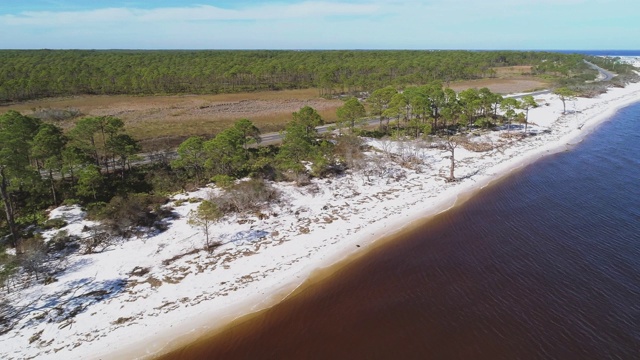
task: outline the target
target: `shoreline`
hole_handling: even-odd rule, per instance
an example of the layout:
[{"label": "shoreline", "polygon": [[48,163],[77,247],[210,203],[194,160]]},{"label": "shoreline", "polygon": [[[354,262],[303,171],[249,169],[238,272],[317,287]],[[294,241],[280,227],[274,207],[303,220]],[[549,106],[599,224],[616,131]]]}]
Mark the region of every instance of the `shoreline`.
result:
[{"label": "shoreline", "polygon": [[[190,332],[188,341],[175,340],[168,344],[164,349],[143,359],[153,359],[179,349],[184,346],[212,337],[232,326],[237,320],[248,320],[271,307],[285,300],[315,283],[324,281],[353,260],[366,255],[370,250],[380,247],[399,237],[404,233],[422,225],[428,222],[436,216],[453,208],[463,205],[486,187],[493,186],[507,179],[517,172],[545,157],[569,150],[580,143],[589,136],[599,127],[609,121],[618,111],[640,101],[640,83],[631,85],[639,85],[639,89],[635,91],[639,97],[620,101],[603,113],[596,114],[579,129],[570,132],[558,141],[548,143],[547,147],[533,150],[522,156],[517,156],[496,165],[492,170],[505,170],[502,174],[487,175],[480,177],[473,183],[467,181],[451,188],[457,190],[458,194],[445,194],[427,209],[420,213],[407,214],[408,220],[397,219],[397,227],[387,230],[378,234],[380,226],[376,227],[374,233],[363,236],[361,250],[347,249],[336,256],[320,263],[303,278],[301,282],[293,282],[284,288],[293,288],[284,292],[287,294],[281,297],[278,290],[274,296],[275,300],[263,306],[253,307],[248,311],[241,311],[230,320],[194,334]],[[243,304],[237,307],[244,308]]]},{"label": "shoreline", "polygon": [[[224,330],[236,320],[253,316],[291,296],[308,284],[323,280],[352,260],[394,239],[400,234],[426,222],[436,215],[463,204],[480,190],[501,181],[539,159],[572,148],[623,108],[640,101],[640,82],[621,89],[615,88],[595,99],[579,99],[573,103],[582,109],[570,115],[558,115],[563,105],[552,95],[543,96],[551,105],[531,110],[530,117],[542,128],[552,129],[551,133],[527,138],[488,156],[456,151],[459,164],[456,170],[458,176],[472,175],[458,183],[448,184],[433,174],[442,164],[441,151],[426,152],[425,158],[434,155],[434,163],[426,173],[411,173],[398,184],[359,185],[363,179],[357,177],[318,181],[324,193],[317,195],[299,194],[302,190],[285,185],[278,185],[282,191],[287,191],[293,202],[289,207],[304,210],[305,217],[291,212],[269,219],[267,224],[239,225],[230,219],[234,234],[259,230],[266,233],[236,244],[233,236],[220,232],[229,241],[224,244],[224,253],[216,255],[215,261],[199,254],[176,265],[193,268],[207,263],[214,268],[189,273],[175,283],[165,280],[172,269],[166,269],[148,259],[137,259],[133,262],[119,265],[104,277],[126,274],[136,265],[151,267],[163,281],[158,288],[140,282],[125,296],[115,297],[101,307],[80,315],[99,323],[95,325],[84,324],[78,319],[74,329],[57,329],[59,324],[43,325],[47,333],[73,339],[60,344],[72,344],[74,339],[89,333],[96,334],[93,340],[67,345],[54,351],[35,353],[43,358],[128,358],[151,359]],[[175,220],[172,230],[136,244],[123,244],[118,251],[131,252],[135,245],[166,258],[192,248],[198,239],[198,232]],[[10,338],[0,337],[0,344],[13,339],[15,345],[26,342],[30,333]],[[122,326],[113,325],[113,320],[135,315],[139,317]],[[27,356],[22,351],[0,353],[6,358]],[[188,204],[178,208],[182,216],[198,204]],[[195,294],[189,303],[180,304],[178,298]],[[105,260],[99,254],[91,259],[98,265]],[[166,303],[175,303],[175,309],[164,311]],[[189,196],[204,196],[208,189]],[[183,242],[182,247],[170,248],[178,241]],[[210,291],[209,298],[201,297],[202,293]]]}]

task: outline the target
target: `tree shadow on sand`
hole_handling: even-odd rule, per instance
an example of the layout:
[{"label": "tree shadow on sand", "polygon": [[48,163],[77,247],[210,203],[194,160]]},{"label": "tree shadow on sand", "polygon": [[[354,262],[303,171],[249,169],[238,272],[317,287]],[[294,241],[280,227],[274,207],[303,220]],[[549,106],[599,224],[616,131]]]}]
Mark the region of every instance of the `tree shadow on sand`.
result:
[{"label": "tree shadow on sand", "polygon": [[74,318],[85,311],[92,305],[118,296],[126,288],[127,280],[123,279],[113,279],[98,281],[92,278],[84,278],[67,283],[65,289],[38,297],[27,302],[20,302],[15,299],[6,299],[0,306],[0,335],[9,331],[26,318],[30,317],[23,326],[31,327],[43,322],[50,323],[58,323],[60,329],[69,326],[74,322]]}]

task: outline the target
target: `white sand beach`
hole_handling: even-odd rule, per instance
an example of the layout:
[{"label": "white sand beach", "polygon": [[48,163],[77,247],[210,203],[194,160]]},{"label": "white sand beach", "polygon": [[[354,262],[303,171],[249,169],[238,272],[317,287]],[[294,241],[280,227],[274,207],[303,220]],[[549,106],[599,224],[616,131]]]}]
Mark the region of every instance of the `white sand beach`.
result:
[{"label": "white sand beach", "polygon": [[[290,183],[273,183],[274,187],[282,192],[284,200],[264,210],[262,215],[229,216],[212,228],[212,238],[224,243],[210,254],[203,250],[204,236],[187,222],[187,213],[198,206],[198,200],[217,190],[214,186],[191,193],[176,195],[169,204],[180,217],[166,220],[169,230],[119,242],[102,253],[86,255],[74,254],[67,258],[64,271],[56,275],[57,281],[47,285],[36,285],[7,294],[5,298],[26,314],[10,331],[0,336],[0,359],[90,359],[149,358],[225,325],[234,319],[273,305],[283,299],[317,271],[364,252],[373,244],[417,221],[422,221],[454,205],[457,199],[469,195],[495,180],[544,156],[569,149],[611,117],[617,110],[640,100],[640,82],[623,88],[614,88],[594,99],[578,98],[567,103],[568,114],[564,115],[562,102],[553,94],[535,96],[540,106],[529,111],[529,129],[536,134],[520,139],[501,136],[508,130],[494,131],[476,136],[473,141],[494,145],[493,151],[475,152],[461,148],[456,150],[456,175],[461,181],[448,184],[441,175],[449,172],[449,153],[422,141],[408,142],[368,140],[377,151],[368,151],[367,175],[360,171],[325,179],[313,179],[310,185],[298,187]],[[87,236],[82,230],[89,222],[78,207],[64,207],[53,210],[49,217],[63,217],[69,224],[65,228],[69,233]],[[398,159],[417,158],[419,164],[410,168],[401,166]],[[513,128],[510,133],[522,132],[522,128]],[[57,230],[44,233],[50,238]]]}]

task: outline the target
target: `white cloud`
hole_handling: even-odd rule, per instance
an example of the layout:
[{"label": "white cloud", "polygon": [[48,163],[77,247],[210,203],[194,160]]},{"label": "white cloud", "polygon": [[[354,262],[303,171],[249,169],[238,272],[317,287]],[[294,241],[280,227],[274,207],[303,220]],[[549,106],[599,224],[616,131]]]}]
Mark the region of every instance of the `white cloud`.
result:
[{"label": "white cloud", "polygon": [[188,7],[172,8],[141,9],[133,8],[109,8],[81,11],[66,11],[62,12],[48,11],[34,11],[0,16],[0,23],[9,26],[60,26],[86,24],[131,22],[135,23],[142,22],[218,21],[233,20],[265,20],[296,19],[313,17],[371,15],[377,12],[381,6],[372,3],[360,4],[340,2],[307,1],[301,3],[270,5],[263,5],[241,9],[228,9],[206,5]]},{"label": "white cloud", "polygon": [[257,48],[412,48],[416,49],[441,48],[508,48],[517,49],[538,48],[615,47],[638,48],[639,40],[628,35],[638,31],[636,16],[640,7],[637,0],[357,0],[301,0],[290,4],[279,2],[268,2],[232,8],[203,5],[146,9],[132,7],[110,8],[81,11],[34,11],[0,16],[0,47],[7,48],[230,48],[238,49]]}]

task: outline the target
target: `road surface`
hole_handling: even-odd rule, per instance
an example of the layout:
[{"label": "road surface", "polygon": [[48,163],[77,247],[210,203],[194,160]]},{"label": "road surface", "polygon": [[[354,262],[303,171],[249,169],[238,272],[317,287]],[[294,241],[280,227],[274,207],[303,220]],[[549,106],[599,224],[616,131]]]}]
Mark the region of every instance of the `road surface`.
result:
[{"label": "road surface", "polygon": [[594,81],[609,81],[613,79],[616,75],[615,74],[604,69],[596,65],[585,60],[583,60],[585,63],[593,69],[597,70],[599,73],[599,77]]}]

